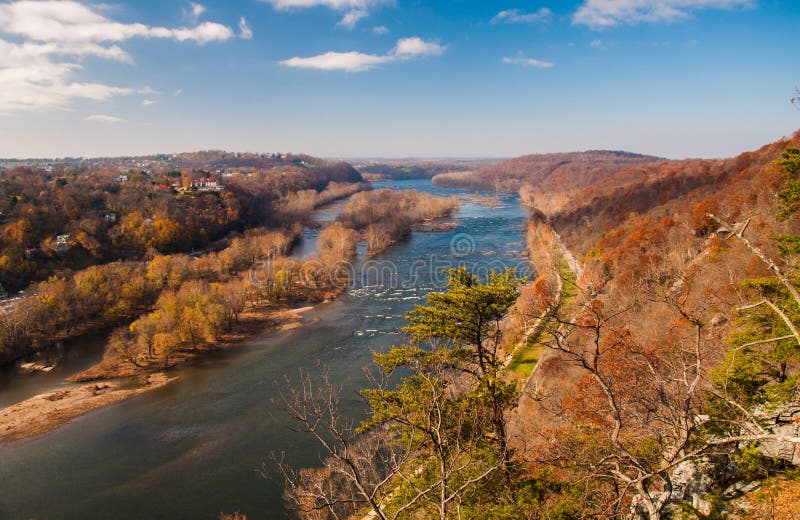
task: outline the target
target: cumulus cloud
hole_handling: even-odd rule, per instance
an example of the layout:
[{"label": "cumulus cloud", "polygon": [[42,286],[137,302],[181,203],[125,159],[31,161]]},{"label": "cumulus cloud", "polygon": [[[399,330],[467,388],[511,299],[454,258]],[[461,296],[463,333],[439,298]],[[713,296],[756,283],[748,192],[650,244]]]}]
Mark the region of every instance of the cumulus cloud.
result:
[{"label": "cumulus cloud", "polygon": [[97,115],[91,115],[86,117],[85,120],[88,121],[106,123],[118,123],[126,121],[124,118],[117,117],[117,116],[99,114]]},{"label": "cumulus cloud", "polygon": [[304,68],[322,70],[339,70],[349,72],[359,72],[369,70],[386,63],[407,60],[422,56],[437,56],[445,53],[446,47],[435,42],[423,40],[417,36],[399,40],[393,49],[384,55],[367,54],[358,52],[330,52],[310,57],[295,57],[280,62],[283,66],[298,68]]},{"label": "cumulus cloud", "polygon": [[[71,101],[78,99],[104,101],[114,96],[154,92],[141,89],[113,86],[90,82],[79,82],[73,79],[74,73],[83,68],[79,61],[88,56],[130,63],[133,58],[117,44],[135,37],[168,39],[194,42],[201,45],[234,37],[234,33],[229,27],[216,23],[208,22],[192,27],[167,28],[136,23],[119,23],[107,18],[88,5],[72,0],[49,0],[43,1],[20,0],[0,4],[0,112],[54,108],[67,109]],[[204,9],[198,4],[192,4],[192,10],[199,16]],[[4,40],[3,35],[12,37],[15,41]]]},{"label": "cumulus cloud", "polygon": [[437,56],[443,54],[447,47],[434,42],[425,41],[418,37],[411,37],[398,40],[396,47],[393,49],[392,54],[400,58],[407,58],[426,55],[429,56]]},{"label": "cumulus cloud", "polygon": [[245,17],[241,17],[238,23],[239,33],[239,37],[243,39],[251,39],[253,36],[253,32],[247,23]]},{"label": "cumulus cloud", "polygon": [[552,68],[555,64],[551,62],[539,60],[533,58],[521,57],[505,57],[501,59],[503,63],[517,65],[525,67],[544,68]]},{"label": "cumulus cloud", "polygon": [[142,101],[142,105],[145,106],[150,106],[155,104],[159,101],[151,99],[150,99],[145,99]]},{"label": "cumulus cloud", "polygon": [[389,28],[383,25],[379,25],[381,26],[375,26],[371,28],[372,33],[379,36],[388,34],[389,32]]},{"label": "cumulus cloud", "polygon": [[501,11],[489,22],[493,24],[506,23],[515,23],[517,24],[528,23],[547,22],[552,16],[552,11],[545,6],[537,11],[529,13],[524,12],[518,9],[513,9]]},{"label": "cumulus cloud", "polygon": [[351,30],[362,20],[369,16],[370,11],[384,5],[393,4],[395,0],[259,0],[262,2],[272,5],[275,9],[283,11],[298,9],[318,7],[324,7],[336,11],[345,11],[343,18],[336,24]]},{"label": "cumulus cloud", "polygon": [[728,9],[752,7],[755,0],[585,0],[573,16],[573,24],[584,25],[596,30],[622,25],[632,25],[644,22],[671,22],[689,18],[692,11],[702,9]]}]

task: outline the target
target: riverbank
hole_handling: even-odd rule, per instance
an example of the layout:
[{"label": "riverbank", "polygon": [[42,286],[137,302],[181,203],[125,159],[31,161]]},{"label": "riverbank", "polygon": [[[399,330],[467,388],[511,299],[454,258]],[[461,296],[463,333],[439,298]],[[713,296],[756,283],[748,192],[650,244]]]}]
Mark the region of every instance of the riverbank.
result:
[{"label": "riverbank", "polygon": [[[283,330],[300,326],[304,313],[315,308],[310,302],[330,301],[343,292],[342,290],[330,290],[313,298],[295,301],[288,305],[265,304],[256,306],[241,313],[237,322],[233,323],[230,329],[222,333],[213,341],[204,341],[193,348],[185,346],[171,353],[167,359],[162,358],[136,359],[136,363],[114,351],[107,351],[101,362],[69,378],[69,381],[76,383],[123,378],[170,369],[199,359],[209,352],[238,346],[245,342],[270,331]],[[295,308],[291,305],[303,305]]]},{"label": "riverbank", "polygon": [[[108,351],[101,362],[69,378],[72,383],[93,383],[67,387],[43,393],[9,406],[0,410],[0,444],[34,437],[56,430],[71,421],[98,409],[164,386],[178,378],[167,375],[169,369],[201,359],[203,355],[216,350],[240,346],[246,342],[267,332],[294,329],[314,321],[304,321],[304,314],[314,309],[314,305],[293,308],[285,306],[267,305],[251,309],[241,314],[239,322],[213,342],[207,342],[194,349],[184,349],[174,353],[166,367],[161,361],[143,366],[136,366]],[[328,301],[344,291],[326,293],[327,298],[320,301]]]},{"label": "riverbank", "polygon": [[97,409],[163,386],[174,380],[161,372],[140,376],[139,378],[121,379],[60,389],[38,395],[0,410],[0,443],[15,441],[44,434],[54,430],[79,417]]}]

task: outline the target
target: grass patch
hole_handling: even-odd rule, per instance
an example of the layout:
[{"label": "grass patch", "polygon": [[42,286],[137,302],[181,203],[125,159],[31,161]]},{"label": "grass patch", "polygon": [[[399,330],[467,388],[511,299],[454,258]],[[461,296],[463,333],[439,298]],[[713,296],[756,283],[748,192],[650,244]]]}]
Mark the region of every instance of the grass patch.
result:
[{"label": "grass patch", "polygon": [[[551,327],[558,326],[548,320],[543,320],[532,334],[528,337],[527,341],[514,352],[509,368],[516,378],[523,382],[528,378],[535,368],[547,347],[545,346],[553,339]],[[576,283],[576,276],[564,258],[560,256],[559,267],[560,275],[562,279],[561,297],[559,303],[559,310],[569,310],[579,292]]]},{"label": "grass patch", "polygon": [[533,337],[539,334],[532,334],[529,338],[527,344],[519,348],[515,354],[508,369],[519,379],[525,379],[530,375],[537,364],[545,348],[543,343]]},{"label": "grass patch", "polygon": [[560,275],[562,278],[562,289],[561,300],[559,305],[560,309],[569,310],[575,298],[579,293],[576,283],[576,274],[571,269],[565,259],[561,257],[559,265]]}]

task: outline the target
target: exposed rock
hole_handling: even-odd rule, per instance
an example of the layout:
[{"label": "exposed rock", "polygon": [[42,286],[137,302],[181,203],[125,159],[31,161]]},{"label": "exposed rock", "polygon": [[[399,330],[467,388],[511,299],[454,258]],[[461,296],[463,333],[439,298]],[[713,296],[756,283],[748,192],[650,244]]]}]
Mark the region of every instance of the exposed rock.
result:
[{"label": "exposed rock", "polygon": [[673,486],[673,490],[669,500],[672,504],[691,500],[692,507],[703,515],[710,515],[712,504],[703,497],[710,491],[715,481],[715,477],[719,472],[718,465],[706,458],[696,461],[687,461],[677,466],[672,473],[671,478]]},{"label": "exposed rock", "polygon": [[[690,503],[693,509],[702,515],[712,514],[713,504],[707,497],[716,485],[723,480],[727,472],[728,461],[727,457],[706,457],[702,459],[685,461],[674,468],[670,475],[672,490],[667,498],[666,492],[651,493],[651,498],[657,503],[667,501],[663,513],[667,517],[679,511],[680,505],[684,503]],[[648,518],[647,510],[640,496],[635,496],[631,506],[631,511],[634,518],[644,520]]]},{"label": "exposed rock", "polygon": [[[800,446],[794,443],[789,442],[769,441],[762,441],[759,447],[759,451],[766,456],[783,460],[796,466],[800,465]],[[776,425],[771,428],[772,432],[779,436],[792,437],[796,437],[800,436],[800,423],[795,422],[790,424]]]},{"label": "exposed rock", "polygon": [[727,499],[731,499],[756,490],[761,488],[761,481],[739,481],[727,487],[723,493],[723,498]]}]

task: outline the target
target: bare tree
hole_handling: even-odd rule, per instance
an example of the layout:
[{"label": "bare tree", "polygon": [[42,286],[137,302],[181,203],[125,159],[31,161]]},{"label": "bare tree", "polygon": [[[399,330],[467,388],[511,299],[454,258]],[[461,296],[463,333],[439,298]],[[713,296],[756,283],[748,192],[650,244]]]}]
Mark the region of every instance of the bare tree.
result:
[{"label": "bare tree", "polygon": [[320,469],[294,471],[285,462],[283,455],[272,454],[272,462],[283,479],[287,503],[304,518],[344,518],[359,514],[386,520],[422,514],[427,517],[448,518],[456,515],[474,487],[494,475],[502,465],[502,458],[491,456],[491,448],[483,432],[491,426],[491,410],[474,399],[455,397],[444,357],[419,351],[420,364],[403,365],[413,372],[396,387],[393,381],[394,368],[373,372],[373,388],[364,392],[371,409],[370,417],[358,428],[340,413],[340,392],[325,374],[317,387],[306,373],[295,386],[287,384],[282,403],[297,425],[296,430],[310,434],[321,446],[325,455]]},{"label": "bare tree", "polygon": [[[641,276],[636,290],[625,307],[615,307],[601,295],[584,295],[578,312],[567,318],[554,308],[549,317],[557,326],[552,327],[552,341],[547,345],[575,366],[579,375],[577,395],[557,404],[558,416],[566,420],[570,432],[565,438],[589,435],[597,443],[589,450],[566,441],[539,461],[574,469],[577,477],[607,483],[612,498],[608,502],[607,514],[615,516],[634,494],[648,518],[660,518],[673,495],[672,473],[679,465],[698,460],[714,453],[730,453],[741,442],[768,441],[798,443],[799,438],[778,434],[763,425],[763,421],[736,400],[717,391],[709,376],[712,353],[719,350],[719,338],[709,332],[703,318],[708,311],[705,301],[695,290],[693,279],[685,270],[652,269]],[[630,314],[647,312],[658,317],[655,345],[641,344],[627,325]],[[722,416],[710,416],[704,411],[710,398],[740,412],[734,419]]]}]

